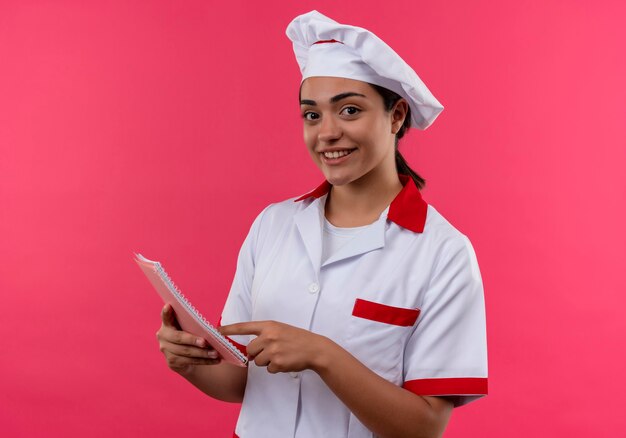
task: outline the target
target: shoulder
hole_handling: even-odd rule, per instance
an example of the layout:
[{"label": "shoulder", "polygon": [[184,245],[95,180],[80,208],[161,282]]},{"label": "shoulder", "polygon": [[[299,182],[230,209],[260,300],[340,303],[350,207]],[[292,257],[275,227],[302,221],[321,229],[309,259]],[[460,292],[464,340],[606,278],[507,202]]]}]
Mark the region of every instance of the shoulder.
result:
[{"label": "shoulder", "polygon": [[298,197],[291,197],[291,198],[269,204],[264,210],[266,215],[273,217],[294,214],[310,203],[310,200],[308,199],[297,201]]},{"label": "shoulder", "polygon": [[273,248],[280,244],[295,226],[295,218],[298,212],[305,208],[311,203],[311,200],[306,200],[295,202],[298,198],[294,197],[278,202],[270,203],[258,213],[251,226],[244,243],[255,256],[259,256],[265,253],[271,253]]},{"label": "shoulder", "polygon": [[458,259],[463,260],[470,266],[474,267],[476,263],[476,256],[472,245],[468,237],[453,225],[438,211],[429,203],[426,223],[424,231],[424,236],[425,244],[428,245],[434,256],[435,260],[438,265],[444,265],[452,259]]},{"label": "shoulder", "polygon": [[468,240],[467,236],[464,234],[453,225],[433,206],[429,204],[428,207],[426,221],[423,234],[425,239],[440,244],[450,244],[455,245],[463,244],[464,241]]},{"label": "shoulder", "polygon": [[256,221],[262,222],[264,225],[289,222],[300,211],[307,207],[312,201],[308,199],[297,201],[298,197],[293,197],[282,201],[272,203],[266,206],[257,217]]},{"label": "shoulder", "polygon": [[254,235],[259,235],[263,236],[274,235],[283,231],[294,224],[297,213],[307,208],[311,203],[314,198],[306,199],[298,201],[298,197],[293,197],[282,201],[272,203],[266,206],[256,217],[251,227],[250,233]]}]

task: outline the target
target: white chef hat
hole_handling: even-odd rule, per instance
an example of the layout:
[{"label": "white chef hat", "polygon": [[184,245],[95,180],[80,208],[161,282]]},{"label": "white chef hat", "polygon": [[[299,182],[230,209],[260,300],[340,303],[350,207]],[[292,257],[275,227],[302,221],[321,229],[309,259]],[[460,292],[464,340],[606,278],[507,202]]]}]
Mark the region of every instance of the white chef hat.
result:
[{"label": "white chef hat", "polygon": [[295,55],[304,79],[315,76],[339,77],[363,81],[383,87],[393,91],[407,100],[411,108],[412,126],[425,130],[444,109],[411,67],[390,47],[373,33],[363,28],[338,23],[315,10],[297,17],[288,25],[286,32],[293,45]]}]

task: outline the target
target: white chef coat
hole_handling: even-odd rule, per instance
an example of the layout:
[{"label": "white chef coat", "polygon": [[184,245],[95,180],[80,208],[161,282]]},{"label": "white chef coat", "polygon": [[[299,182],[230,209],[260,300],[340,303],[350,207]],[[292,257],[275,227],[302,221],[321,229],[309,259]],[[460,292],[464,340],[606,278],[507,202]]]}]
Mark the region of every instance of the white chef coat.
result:
[{"label": "white chef coat", "polygon": [[[330,338],[383,378],[419,395],[453,395],[456,407],[487,394],[487,354],[483,286],[475,254],[469,240],[423,199],[410,177],[400,175],[404,187],[377,221],[364,229],[323,263],[321,259],[324,207],[331,184],[326,182],[304,196],[269,205],[259,214],[241,248],[234,280],[222,314],[222,324],[259,320],[273,320],[300,327]],[[375,436],[347,408],[312,370],[272,374],[250,362],[247,384],[236,431],[238,437],[358,438]],[[251,340],[246,336],[234,336],[233,340],[244,346]]]}]

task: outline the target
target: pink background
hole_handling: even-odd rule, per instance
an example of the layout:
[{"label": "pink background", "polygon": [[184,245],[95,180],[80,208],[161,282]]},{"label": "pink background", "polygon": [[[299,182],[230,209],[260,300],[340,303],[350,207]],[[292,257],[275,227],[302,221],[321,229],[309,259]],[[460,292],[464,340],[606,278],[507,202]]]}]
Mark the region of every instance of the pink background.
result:
[{"label": "pink background", "polygon": [[303,144],[297,102],[299,72],[283,30],[294,15],[316,9],[340,21],[367,27],[383,38],[412,65],[447,109],[428,131],[412,131],[401,146],[406,157],[428,182],[424,197],[473,240],[486,289],[490,369],[490,396],[454,412],[446,437],[610,437],[626,434],[623,400],[624,389],[625,280],[626,118],[625,8],[623,1],[404,1],[318,2],[100,1],[0,1],[0,426],[3,436],[130,437],[182,434],[224,437],[231,435],[239,407],[211,400],[167,368],[155,338],[162,304],[132,260],[132,250],[162,261],[185,292],[216,322],[234,273],[236,255],[252,220],[266,204],[304,193],[322,181]]}]

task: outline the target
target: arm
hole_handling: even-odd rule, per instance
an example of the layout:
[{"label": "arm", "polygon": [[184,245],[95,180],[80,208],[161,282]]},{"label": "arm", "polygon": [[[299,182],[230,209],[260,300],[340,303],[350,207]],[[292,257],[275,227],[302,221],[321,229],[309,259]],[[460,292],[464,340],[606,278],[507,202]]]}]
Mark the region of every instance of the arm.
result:
[{"label": "arm", "polygon": [[185,372],[179,374],[203,392],[213,398],[227,402],[238,403],[242,403],[247,379],[247,368],[240,367],[223,362],[218,365],[210,366],[196,366]]},{"label": "arm", "polygon": [[322,342],[328,344],[315,361],[312,369],[319,374],[326,384],[359,419],[365,426],[381,437],[441,437],[448,422],[453,408],[452,401],[439,397],[419,396],[388,381],[372,371],[345,350],[325,337]]},{"label": "arm", "polygon": [[[405,350],[404,377],[406,381],[427,381],[435,377],[441,383],[467,378],[472,381],[473,388],[464,388],[457,383],[447,383],[445,389],[427,390],[431,395],[442,394],[457,394],[454,401],[459,405],[486,393],[487,356],[486,351],[484,297],[481,277],[473,248],[466,236],[446,242],[422,305],[421,321],[407,342]],[[449,419],[452,406],[450,399],[428,396],[420,396],[391,384],[372,372],[347,352],[327,339],[331,345],[323,348],[313,367],[329,387],[367,427],[383,436],[441,436]],[[441,374],[433,375],[433,370],[439,370]]]},{"label": "arm", "polygon": [[258,322],[242,323],[221,327],[220,330],[224,335],[253,334],[258,336],[248,345],[248,353],[258,366],[266,366],[269,373],[296,371],[310,369],[319,374],[326,384],[359,419],[367,427],[376,434],[385,437],[440,437],[449,419],[453,403],[443,398],[419,396],[389,382],[369,369],[344,349],[327,338],[293,326],[271,321]]}]

